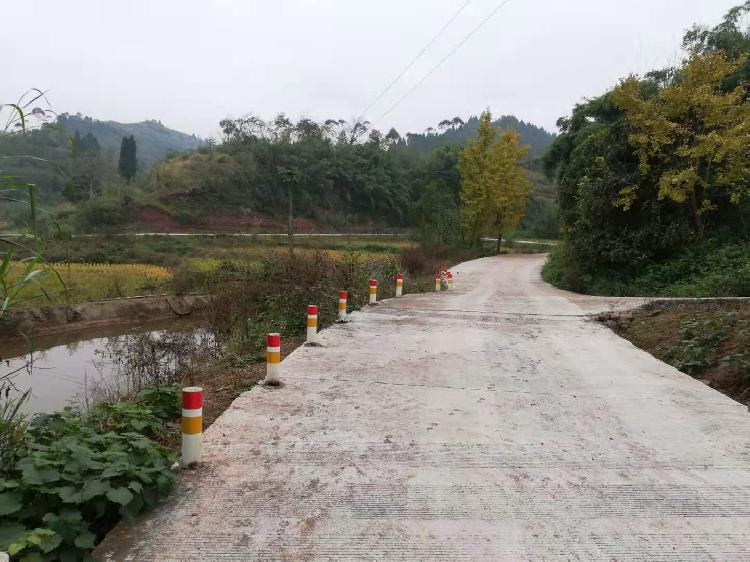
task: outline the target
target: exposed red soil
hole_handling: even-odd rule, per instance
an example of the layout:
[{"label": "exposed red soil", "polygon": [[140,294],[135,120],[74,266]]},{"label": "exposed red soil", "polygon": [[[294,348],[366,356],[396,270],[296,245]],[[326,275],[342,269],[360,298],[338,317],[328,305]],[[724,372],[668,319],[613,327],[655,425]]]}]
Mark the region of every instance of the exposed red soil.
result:
[{"label": "exposed red soil", "polygon": [[[258,214],[215,212],[208,213],[200,223],[194,224],[182,224],[173,217],[158,208],[146,206],[136,208],[134,222],[138,231],[144,232],[167,233],[206,233],[210,232],[231,233],[250,233],[254,232],[271,233],[285,233],[287,228],[286,219]],[[295,218],[293,223],[295,233],[326,233],[334,231],[354,234],[372,232],[390,232],[394,229],[368,224],[347,225],[343,228],[332,229],[305,218]]]}]

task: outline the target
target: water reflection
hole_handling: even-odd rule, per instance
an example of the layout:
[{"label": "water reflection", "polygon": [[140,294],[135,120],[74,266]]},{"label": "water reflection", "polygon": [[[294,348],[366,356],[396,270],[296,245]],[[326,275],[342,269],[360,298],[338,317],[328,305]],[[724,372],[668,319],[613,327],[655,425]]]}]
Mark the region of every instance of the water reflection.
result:
[{"label": "water reflection", "polygon": [[[202,327],[195,320],[188,322],[152,323],[133,327],[123,326],[88,333],[62,334],[29,342],[6,342],[0,345],[0,356],[4,359],[0,368],[0,400],[19,396],[28,389],[32,389],[30,398],[22,408],[28,414],[58,410],[71,403],[86,407],[97,401],[126,394],[146,384],[171,382],[180,373],[196,368],[218,355],[220,344],[210,331]],[[37,351],[28,354],[29,346]]]}]

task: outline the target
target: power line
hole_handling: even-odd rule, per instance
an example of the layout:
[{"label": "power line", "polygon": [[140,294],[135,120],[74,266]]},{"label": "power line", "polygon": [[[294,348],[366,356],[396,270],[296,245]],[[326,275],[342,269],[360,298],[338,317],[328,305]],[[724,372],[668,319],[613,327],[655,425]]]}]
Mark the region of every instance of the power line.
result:
[{"label": "power line", "polygon": [[426,51],[442,34],[447,28],[458,16],[471,1],[472,0],[467,0],[454,14],[447,22],[417,54],[409,63],[386,87],[361,113],[359,120],[361,120],[365,115],[392,87],[415,63]]},{"label": "power line", "polygon": [[511,0],[503,0],[460,42],[442,59],[429,71],[404,95],[385,112],[377,118],[378,121],[382,119],[390,113],[403,101],[410,95],[433,73],[464,44],[489,20],[504,6]]}]

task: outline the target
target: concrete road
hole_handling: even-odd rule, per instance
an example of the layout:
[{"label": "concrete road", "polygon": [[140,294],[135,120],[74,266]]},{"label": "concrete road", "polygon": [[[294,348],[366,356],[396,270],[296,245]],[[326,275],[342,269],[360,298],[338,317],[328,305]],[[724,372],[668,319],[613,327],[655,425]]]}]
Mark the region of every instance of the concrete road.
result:
[{"label": "concrete road", "polygon": [[655,359],[585,315],[638,301],[583,297],[556,290],[538,278],[543,257],[526,255],[483,259],[456,266],[454,291],[393,299],[351,316],[351,322],[323,331],[321,348],[299,348],[282,363],[286,385],[280,389],[256,388],[238,398],[206,433],[206,466],[185,478],[171,501],[133,527],[119,525],[97,552],[117,560],[604,560],[750,560],[750,414],[739,404]]}]

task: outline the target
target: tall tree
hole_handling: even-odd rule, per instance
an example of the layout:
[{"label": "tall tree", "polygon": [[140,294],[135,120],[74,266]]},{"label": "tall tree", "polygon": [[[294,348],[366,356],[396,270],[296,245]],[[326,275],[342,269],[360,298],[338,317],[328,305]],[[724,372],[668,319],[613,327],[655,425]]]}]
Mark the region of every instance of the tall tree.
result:
[{"label": "tall tree", "polygon": [[[637,78],[632,76],[623,82],[612,94],[613,103],[625,113],[630,130],[629,141],[639,158],[639,170],[645,176],[652,174],[658,187],[658,198],[688,205],[698,237],[703,237],[704,215],[718,208],[724,202],[735,204],[750,196],[750,177],[748,173],[750,162],[750,106],[744,87],[739,85],[729,91],[723,89],[724,82],[736,73],[743,61],[730,61],[723,51],[694,55],[684,61],[674,82],[652,93],[648,93]],[[623,186],[616,204],[628,209],[638,196],[639,184]]]},{"label": "tall tree", "polygon": [[516,227],[523,216],[530,185],[525,171],[520,164],[529,151],[529,147],[519,145],[520,135],[509,128],[497,139],[498,130],[491,123],[492,118],[489,111],[485,111],[481,117],[476,137],[470,140],[460,154],[458,163],[461,176],[461,222],[468,239],[477,245],[484,234],[496,234],[498,239],[496,250],[499,252],[503,234]]},{"label": "tall tree", "polygon": [[118,170],[121,176],[129,183],[136,175],[137,163],[137,148],[135,138],[131,135],[127,137],[122,138],[118,166]]}]

